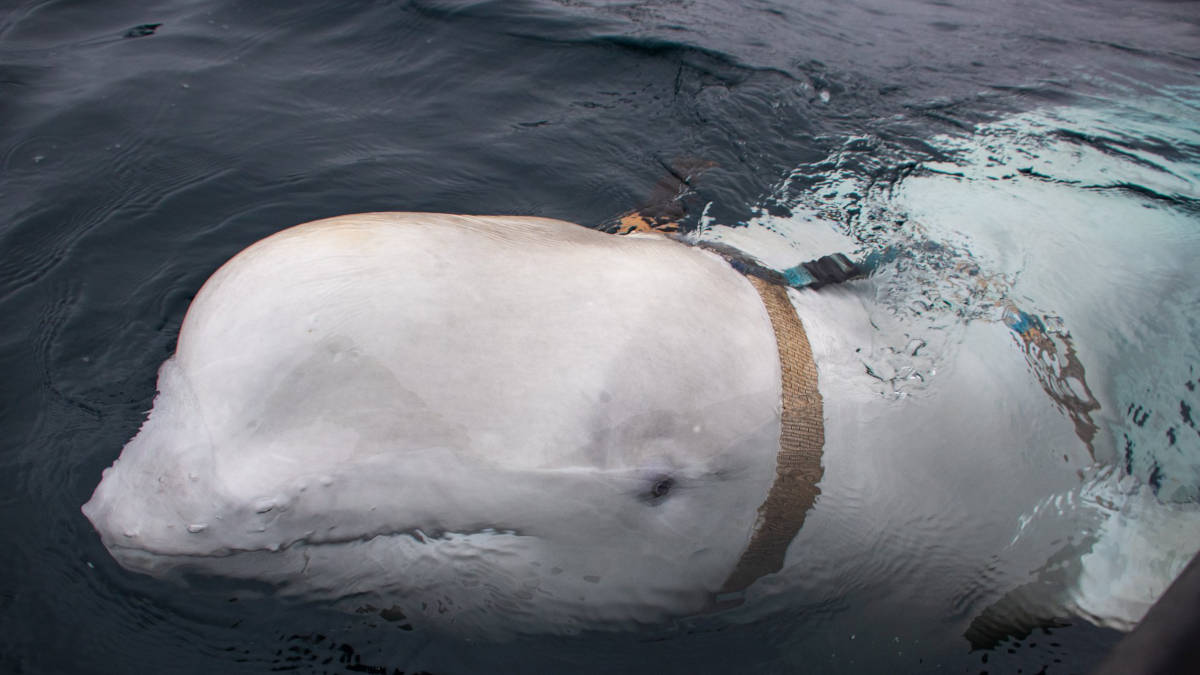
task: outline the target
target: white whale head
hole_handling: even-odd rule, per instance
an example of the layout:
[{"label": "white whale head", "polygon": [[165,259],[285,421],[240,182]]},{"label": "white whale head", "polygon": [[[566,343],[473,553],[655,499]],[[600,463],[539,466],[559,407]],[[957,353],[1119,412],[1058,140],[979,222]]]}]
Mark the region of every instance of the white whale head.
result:
[{"label": "white whale head", "polygon": [[154,409],[83,508],[116,559],[130,569],[157,575],[188,571],[267,581],[286,594],[388,608],[456,631],[543,631],[650,621],[704,609],[730,576],[755,529],[759,509],[774,480],[780,432],[780,371],[770,319],[752,285],[717,257],[658,237],[612,237],[555,220],[370,213],[321,221],[286,230],[245,250],[213,275],[190,306],[174,356],[161,367]]}]

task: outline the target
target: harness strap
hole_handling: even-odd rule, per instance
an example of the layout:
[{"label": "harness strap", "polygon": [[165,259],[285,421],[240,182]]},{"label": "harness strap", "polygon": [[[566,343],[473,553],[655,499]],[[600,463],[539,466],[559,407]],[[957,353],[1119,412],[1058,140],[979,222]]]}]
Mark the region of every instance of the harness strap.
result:
[{"label": "harness strap", "polygon": [[818,484],[824,474],[821,462],[824,443],[823,404],[818,387],[817,369],[803,326],[788,297],[786,288],[752,275],[746,275],[764,303],[774,330],[781,370],[781,433],[775,481],[759,509],[754,531],[746,549],[720,591],[718,602],[724,601],[727,594],[738,594],[762,576],[779,571],[782,567],[788,547],[802,526],[820,491]]},{"label": "harness strap", "polygon": [[[781,430],[775,480],[760,507],[749,543],[715,598],[717,609],[741,603],[741,593],[758,579],[782,569],[788,548],[802,526],[820,491],[818,484],[823,476],[822,457],[824,443],[823,402],[818,387],[818,373],[804,328],[788,296],[787,287],[816,289],[826,285],[864,277],[883,258],[856,263],[839,253],[795,266],[781,272],[767,267],[734,247],[715,242],[691,243],[720,255],[753,285],[767,310],[774,331],[781,371]],[[676,225],[669,229],[657,221],[635,214],[622,220],[620,234],[657,231],[675,239]]]}]

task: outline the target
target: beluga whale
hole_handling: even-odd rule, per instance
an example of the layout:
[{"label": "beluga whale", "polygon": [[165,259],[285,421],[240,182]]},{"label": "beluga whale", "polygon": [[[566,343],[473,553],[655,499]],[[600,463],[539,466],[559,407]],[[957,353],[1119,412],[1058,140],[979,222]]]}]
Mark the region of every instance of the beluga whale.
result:
[{"label": "beluga whale", "polygon": [[[777,271],[727,245],[704,245],[642,227],[623,237],[548,218],[367,212],[296,225],[255,243],[218,269],[195,296],[180,330],[176,353],[161,366],[153,409],[82,508],[115,560],[130,570],[171,579],[199,573],[272,584],[281,595],[391,612],[432,628],[470,635],[617,630],[697,615],[775,607],[793,597],[828,599],[890,587],[897,602],[959,608],[980,638],[1009,617],[1075,611],[1101,623],[1129,627],[1169,578],[1132,596],[1094,601],[1085,558],[1113,516],[1101,491],[1112,475],[1096,458],[1105,451],[1090,417],[1106,397],[1067,336],[1013,304],[999,321],[972,321],[940,356],[938,375],[917,396],[880,396],[881,375],[862,360],[878,339],[862,277],[840,257]],[[1005,592],[1023,590],[1020,610],[1006,611]],[[1067,551],[1075,564],[1047,564]]]}]

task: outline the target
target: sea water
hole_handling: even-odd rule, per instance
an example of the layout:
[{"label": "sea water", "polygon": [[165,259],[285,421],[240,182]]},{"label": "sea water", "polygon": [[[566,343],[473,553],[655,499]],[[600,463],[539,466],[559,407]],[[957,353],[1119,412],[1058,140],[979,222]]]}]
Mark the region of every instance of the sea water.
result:
[{"label": "sea water", "polygon": [[[894,630],[896,619],[851,602],[786,609],[767,622],[690,623],[673,630],[542,638],[472,645],[400,625],[277,601],[267,589],[234,594],[211,580],[184,589],[127,573],[110,559],[78,509],[152,404],[156,368],[171,353],[187,304],[208,275],[240,248],[286,226],[331,215],[374,210],[533,214],[599,227],[644,202],[658,180],[676,166],[703,166],[680,197],[687,229],[740,246],[781,268],[839,248],[858,256],[893,250],[869,282],[879,337],[863,358],[884,397],[916,396],[937,377],[938,355],[972,321],[1003,321],[1011,306],[1089,344],[1079,357],[1087,370],[1115,373],[1095,386],[1111,405],[1094,412],[1096,458],[1164,504],[1195,505],[1200,487],[1200,297],[1194,263],[1200,250],[1200,15],[1190,3],[928,1],[788,2],[356,2],[280,4],[168,1],[149,3],[14,2],[0,14],[0,363],[0,517],[6,537],[0,552],[0,670],[7,672],[529,672],[626,670],[648,672],[1084,672],[1119,638],[1119,632],[1080,621],[975,653],[947,619],[923,617],[918,631]],[[1029,505],[1029,523],[1058,508],[1051,502]]]}]

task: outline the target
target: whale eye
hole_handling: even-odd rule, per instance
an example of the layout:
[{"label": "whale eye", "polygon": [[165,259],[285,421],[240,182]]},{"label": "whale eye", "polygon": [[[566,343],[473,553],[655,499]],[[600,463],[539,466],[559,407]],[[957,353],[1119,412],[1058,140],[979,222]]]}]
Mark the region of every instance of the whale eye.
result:
[{"label": "whale eye", "polygon": [[653,504],[661,502],[671,491],[675,484],[674,479],[669,476],[657,476],[652,481],[649,490],[644,495],[645,500]]}]

